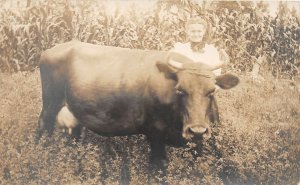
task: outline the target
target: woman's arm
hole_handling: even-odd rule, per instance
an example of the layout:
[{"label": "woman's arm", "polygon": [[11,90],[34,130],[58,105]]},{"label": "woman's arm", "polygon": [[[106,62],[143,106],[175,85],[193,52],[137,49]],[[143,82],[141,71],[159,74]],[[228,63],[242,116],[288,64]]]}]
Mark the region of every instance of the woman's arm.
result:
[{"label": "woman's arm", "polygon": [[228,55],[225,51],[224,49],[220,49],[219,52],[218,50],[219,56],[214,57],[216,58],[212,57],[214,60],[215,61],[210,64],[211,70],[216,70],[221,68],[225,66],[229,63],[230,59]]},{"label": "woman's arm", "polygon": [[224,49],[220,49],[219,51],[220,57],[220,61],[222,61],[223,65],[223,66],[228,65],[230,61],[230,57],[229,56]]},{"label": "woman's arm", "polygon": [[201,63],[207,65],[208,69],[213,71],[221,68],[225,66],[229,63],[229,57],[227,53],[222,49],[218,50],[217,48],[212,45],[210,45],[206,48],[204,52],[206,52],[205,56],[203,59],[195,61],[193,58],[189,57],[186,53],[188,53],[185,45],[181,43],[177,43],[173,46],[175,47],[169,51],[169,60],[179,61],[182,63],[187,63],[191,62],[194,63]]}]

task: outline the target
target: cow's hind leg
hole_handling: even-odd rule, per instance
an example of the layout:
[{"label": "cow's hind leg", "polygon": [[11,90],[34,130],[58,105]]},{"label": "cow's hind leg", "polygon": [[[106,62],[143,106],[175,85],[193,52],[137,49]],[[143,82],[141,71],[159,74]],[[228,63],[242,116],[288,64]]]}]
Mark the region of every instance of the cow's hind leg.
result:
[{"label": "cow's hind leg", "polygon": [[37,131],[36,140],[37,142],[41,137],[45,130],[46,131],[48,132],[49,136],[51,136],[54,130],[55,123],[56,121],[56,117],[60,109],[62,108],[65,96],[64,80],[63,77],[56,76],[55,78],[53,75],[53,71],[46,66],[44,65],[40,65],[40,70],[42,86],[42,97],[43,107],[40,115],[39,118]]},{"label": "cow's hind leg", "polygon": [[80,124],[77,125],[77,126],[72,129],[71,137],[77,141],[79,141],[79,140],[81,137],[83,126]]},{"label": "cow's hind leg", "polygon": [[37,133],[36,137],[37,141],[39,140],[45,131],[47,131],[48,135],[51,136],[52,136],[54,129],[56,120],[56,116],[61,108],[62,107],[62,103],[59,101],[53,101],[47,108],[43,107],[43,108],[40,115],[38,123]]},{"label": "cow's hind leg", "polygon": [[71,133],[72,134],[68,133],[68,137],[66,138],[68,138],[67,143],[68,146],[72,146],[76,146],[76,144],[74,145],[74,140],[76,143],[77,141],[78,143],[84,134],[82,134],[83,126],[80,124],[77,125],[77,126],[73,128],[68,128],[71,129]]}]

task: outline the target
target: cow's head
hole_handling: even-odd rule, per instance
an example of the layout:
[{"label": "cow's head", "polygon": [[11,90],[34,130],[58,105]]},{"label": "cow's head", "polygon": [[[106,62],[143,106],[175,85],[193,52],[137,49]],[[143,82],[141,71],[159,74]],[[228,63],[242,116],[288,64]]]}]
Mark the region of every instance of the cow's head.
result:
[{"label": "cow's head", "polygon": [[176,86],[174,87],[174,91],[181,100],[184,112],[183,121],[183,129],[182,136],[187,139],[191,139],[195,136],[199,136],[200,135],[207,139],[210,138],[211,134],[210,122],[218,121],[218,114],[216,104],[214,97],[214,93],[216,89],[216,85],[223,89],[229,89],[235,86],[239,83],[239,78],[231,74],[225,74],[217,77],[209,70],[208,66],[202,64],[189,62],[183,63],[171,60],[167,63],[163,63],[159,62],[157,64],[158,69],[165,74],[167,78],[171,78],[176,81]]}]

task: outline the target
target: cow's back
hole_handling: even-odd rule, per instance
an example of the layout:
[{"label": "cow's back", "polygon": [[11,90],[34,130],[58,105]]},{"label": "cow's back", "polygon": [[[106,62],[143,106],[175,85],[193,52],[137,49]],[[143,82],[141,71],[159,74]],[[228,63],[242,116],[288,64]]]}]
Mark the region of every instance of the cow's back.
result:
[{"label": "cow's back", "polygon": [[[55,56],[59,58],[57,64],[59,64],[59,68],[65,68],[62,70],[67,75],[68,83],[71,89],[76,90],[76,94],[83,97],[92,96],[98,96],[97,92],[101,89],[102,93],[120,92],[123,91],[138,93],[145,93],[147,86],[151,86],[157,83],[164,84],[164,75],[159,72],[156,66],[156,61],[165,61],[168,53],[159,51],[139,50],[106,46],[95,45],[84,43],[74,42],[73,44],[67,43],[63,47],[66,56]],[[53,50],[60,49],[59,46]]]}]

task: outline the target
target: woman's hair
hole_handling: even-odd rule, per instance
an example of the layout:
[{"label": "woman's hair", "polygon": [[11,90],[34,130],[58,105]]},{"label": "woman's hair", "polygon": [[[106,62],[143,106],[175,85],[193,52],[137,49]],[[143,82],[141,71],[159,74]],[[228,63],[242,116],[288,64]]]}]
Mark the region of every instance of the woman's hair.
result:
[{"label": "woman's hair", "polygon": [[204,26],[207,31],[208,27],[208,23],[205,19],[198,17],[193,17],[189,19],[188,19],[185,25],[186,30],[187,29],[189,25],[196,24],[200,24]]}]

